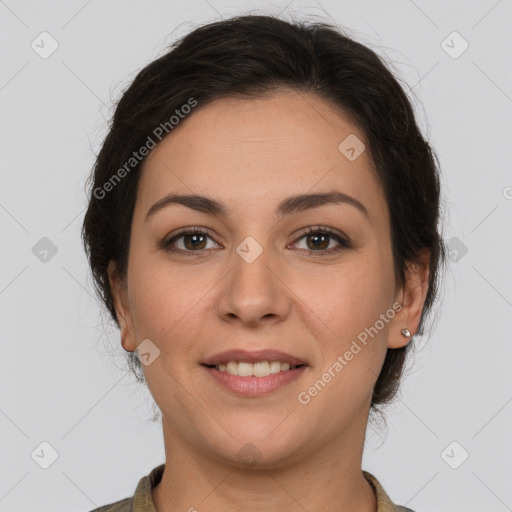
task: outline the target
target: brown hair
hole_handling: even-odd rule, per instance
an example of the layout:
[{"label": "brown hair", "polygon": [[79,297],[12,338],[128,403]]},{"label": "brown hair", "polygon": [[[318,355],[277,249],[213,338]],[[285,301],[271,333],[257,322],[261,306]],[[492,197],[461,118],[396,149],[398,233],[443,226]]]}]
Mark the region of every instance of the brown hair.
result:
[{"label": "brown hair", "polygon": [[[119,100],[107,135],[94,165],[88,208],[83,222],[82,237],[98,294],[118,326],[107,270],[110,261],[115,262],[120,279],[126,278],[131,225],[141,167],[144,160],[131,163],[132,169],[126,167],[136,150],[145,145],[157,126],[169,126],[169,119],[193,98],[201,106],[220,98],[232,96],[259,97],[283,86],[319,95],[347,113],[366,135],[379,180],[382,185],[390,212],[392,246],[396,281],[404,285],[407,262],[419,262],[422,249],[430,250],[429,286],[417,334],[423,334],[425,319],[437,297],[440,271],[445,259],[444,245],[438,229],[440,217],[440,180],[436,156],[417,126],[412,107],[402,87],[375,52],[345,35],[337,27],[324,23],[287,22],[270,16],[245,15],[212,23],[197,28],[173,44],[169,51],[141,70]],[[373,391],[371,407],[390,402],[397,392],[407,353],[411,346],[410,342],[402,348],[388,349],[382,369]],[[145,382],[140,362],[135,354],[127,353],[128,363],[138,380]]]}]

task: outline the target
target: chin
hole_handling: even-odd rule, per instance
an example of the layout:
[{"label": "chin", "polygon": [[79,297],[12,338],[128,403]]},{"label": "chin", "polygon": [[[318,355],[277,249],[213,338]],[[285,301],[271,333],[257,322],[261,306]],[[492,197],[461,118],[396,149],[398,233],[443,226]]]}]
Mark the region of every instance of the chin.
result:
[{"label": "chin", "polygon": [[224,463],[238,467],[254,470],[261,469],[273,469],[291,464],[304,455],[304,444],[299,438],[300,429],[295,433],[288,430],[284,432],[275,427],[280,423],[275,421],[258,423],[257,427],[253,421],[249,430],[242,425],[230,430],[228,425],[224,426],[232,436],[223,431],[219,438],[205,440],[210,452],[214,458],[222,459]]}]

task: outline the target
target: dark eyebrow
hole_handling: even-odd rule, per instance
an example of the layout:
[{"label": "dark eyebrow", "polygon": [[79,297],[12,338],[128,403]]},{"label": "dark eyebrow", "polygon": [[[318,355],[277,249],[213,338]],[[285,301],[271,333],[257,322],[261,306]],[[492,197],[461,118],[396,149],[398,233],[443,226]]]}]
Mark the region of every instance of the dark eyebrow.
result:
[{"label": "dark eyebrow", "polygon": [[[330,191],[332,192],[303,194],[291,196],[282,201],[277,207],[276,212],[278,216],[289,215],[296,212],[301,212],[330,204],[335,204],[344,203],[354,206],[369,219],[369,213],[365,206],[359,201],[353,197],[338,191]],[[163,208],[171,204],[180,204],[200,212],[223,217],[227,217],[231,211],[220,202],[212,198],[205,196],[192,194],[192,195],[169,194],[155,203],[148,211],[146,215],[145,220]]]}]

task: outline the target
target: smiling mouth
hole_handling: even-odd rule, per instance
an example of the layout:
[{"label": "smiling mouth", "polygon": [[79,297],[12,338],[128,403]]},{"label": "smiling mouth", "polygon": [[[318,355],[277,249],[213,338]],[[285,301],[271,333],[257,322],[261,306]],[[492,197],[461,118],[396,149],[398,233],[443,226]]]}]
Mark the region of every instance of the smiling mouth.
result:
[{"label": "smiling mouth", "polygon": [[291,365],[288,363],[277,361],[262,361],[254,363],[239,361],[230,361],[224,364],[213,365],[202,365],[210,368],[214,368],[219,371],[233,376],[248,377],[265,377],[274,374],[288,371],[308,365],[305,364]]}]

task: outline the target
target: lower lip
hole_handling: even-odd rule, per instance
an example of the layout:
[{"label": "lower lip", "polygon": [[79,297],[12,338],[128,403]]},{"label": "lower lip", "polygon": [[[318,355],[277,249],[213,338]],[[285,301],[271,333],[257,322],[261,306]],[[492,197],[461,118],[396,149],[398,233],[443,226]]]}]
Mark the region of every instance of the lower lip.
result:
[{"label": "lower lip", "polygon": [[248,396],[256,396],[265,394],[275,390],[293,381],[303,374],[308,366],[303,366],[296,368],[283,371],[263,377],[247,376],[249,377],[235,376],[212,367],[203,366],[210,375],[226,388],[238,394]]}]

